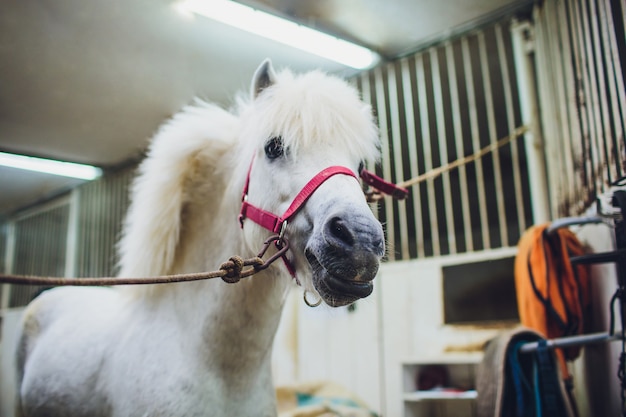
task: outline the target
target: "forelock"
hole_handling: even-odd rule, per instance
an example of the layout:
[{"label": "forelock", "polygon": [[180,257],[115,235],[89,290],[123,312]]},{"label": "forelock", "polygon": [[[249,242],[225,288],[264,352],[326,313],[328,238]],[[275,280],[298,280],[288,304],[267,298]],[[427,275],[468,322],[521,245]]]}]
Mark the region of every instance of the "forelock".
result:
[{"label": "forelock", "polygon": [[343,150],[368,161],[376,161],[379,156],[379,135],[370,106],[361,101],[357,90],[344,81],[319,71],[315,71],[300,75],[293,75],[288,69],[277,74],[277,82],[268,88],[253,102],[243,103],[243,117],[253,123],[259,140],[264,141],[271,136],[282,135],[285,144],[295,156],[302,150],[314,146],[331,146],[339,151]]}]

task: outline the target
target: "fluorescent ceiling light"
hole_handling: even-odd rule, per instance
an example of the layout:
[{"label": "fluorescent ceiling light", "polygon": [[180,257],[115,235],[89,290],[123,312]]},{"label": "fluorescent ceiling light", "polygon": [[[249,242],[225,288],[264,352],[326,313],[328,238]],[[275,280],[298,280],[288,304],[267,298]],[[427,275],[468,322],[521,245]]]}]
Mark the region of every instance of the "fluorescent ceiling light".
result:
[{"label": "fluorescent ceiling light", "polygon": [[375,52],[363,47],[284,19],[229,0],[183,0],[175,5],[179,11],[185,14],[195,13],[266,38],[285,44],[356,69],[365,69],[371,67],[380,59]]},{"label": "fluorescent ceiling light", "polygon": [[0,152],[0,166],[4,166],[14,168],[39,172],[55,175],[87,180],[94,180],[102,175],[101,169],[92,166],[74,163],[32,157]]}]

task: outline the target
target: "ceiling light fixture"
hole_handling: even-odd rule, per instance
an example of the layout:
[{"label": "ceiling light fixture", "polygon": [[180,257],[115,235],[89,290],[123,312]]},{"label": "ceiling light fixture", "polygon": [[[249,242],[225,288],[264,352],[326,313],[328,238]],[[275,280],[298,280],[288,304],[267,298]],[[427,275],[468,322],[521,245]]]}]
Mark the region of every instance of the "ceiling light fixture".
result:
[{"label": "ceiling light fixture", "polygon": [[369,68],[376,64],[380,58],[376,53],[366,48],[270,14],[255,9],[230,0],[183,0],[175,5],[179,12],[189,15],[195,13],[249,32],[302,50],[356,69],[364,69]]},{"label": "ceiling light fixture", "polygon": [[92,180],[102,176],[102,170],[93,166],[40,158],[33,157],[0,152],[0,166],[4,166],[14,168],[33,171],[55,175],[87,180]]}]

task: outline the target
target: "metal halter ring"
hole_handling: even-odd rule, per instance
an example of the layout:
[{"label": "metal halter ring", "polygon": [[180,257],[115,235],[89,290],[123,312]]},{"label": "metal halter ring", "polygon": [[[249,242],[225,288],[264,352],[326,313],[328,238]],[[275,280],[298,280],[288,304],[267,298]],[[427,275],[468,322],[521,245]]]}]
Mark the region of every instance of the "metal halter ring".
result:
[{"label": "metal halter ring", "polygon": [[288,221],[286,220],[284,220],[281,225],[281,228],[278,235],[278,241],[283,240],[287,225],[288,225]]},{"label": "metal halter ring", "polygon": [[304,302],[310,307],[315,307],[319,306],[322,302],[322,298],[320,296],[319,299],[315,302],[313,303],[308,300],[307,295],[307,294],[311,293],[310,291],[306,290],[305,289],[303,296]]}]

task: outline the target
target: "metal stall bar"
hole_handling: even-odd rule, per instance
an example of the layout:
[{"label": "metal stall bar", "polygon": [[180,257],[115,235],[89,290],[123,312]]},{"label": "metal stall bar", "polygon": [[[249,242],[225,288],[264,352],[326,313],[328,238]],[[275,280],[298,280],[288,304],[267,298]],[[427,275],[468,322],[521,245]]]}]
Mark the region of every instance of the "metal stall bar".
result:
[{"label": "metal stall bar", "polygon": [[[553,84],[550,80],[553,72],[551,65],[549,46],[543,24],[546,19],[537,15],[540,11],[546,14],[545,9],[539,9],[535,8],[533,17],[535,22],[534,27],[527,23],[523,23],[527,26],[522,29],[520,24],[515,24],[512,31],[516,63],[517,67],[526,63],[528,53],[525,49],[534,48],[536,62],[538,99],[543,104],[540,108],[543,134],[546,138],[551,138],[553,143],[560,143],[556,136],[560,133],[555,124],[557,119],[555,113],[557,108],[554,102]],[[551,162],[545,168],[550,179],[557,178],[562,164],[562,154],[555,152],[556,147],[552,147],[548,141],[544,150],[546,156]],[[562,191],[562,182],[552,180],[550,192],[547,196],[557,201],[551,201],[553,209],[557,207]],[[527,99],[527,95],[520,84],[520,100]],[[519,67],[517,71],[519,75],[518,83],[523,83],[525,74],[520,72]],[[529,159],[529,177],[533,178],[531,163],[536,161]],[[522,102],[522,118],[525,112],[524,102]],[[530,82],[525,88],[533,88]],[[536,143],[536,147],[543,146]],[[523,52],[517,52],[520,48]]]},{"label": "metal stall bar", "polygon": [[614,169],[613,174],[614,178],[620,178],[625,176],[626,162],[620,159],[620,155],[626,155],[626,127],[623,125],[626,118],[626,90],[624,86],[624,80],[622,76],[623,69],[621,65],[615,32],[612,28],[615,28],[615,23],[608,2],[600,2],[599,7],[600,23],[600,27],[602,31],[602,38],[605,40],[604,47],[607,66],[607,87],[610,98],[610,110],[612,117],[614,133],[610,146],[610,158],[614,163],[609,164],[609,169]]},{"label": "metal stall bar", "polygon": [[[100,216],[102,209],[106,203],[103,193],[102,180],[88,185],[93,185],[90,191],[92,192],[91,199],[92,204],[91,211],[93,224],[91,225],[93,232],[92,237],[98,237],[102,236],[102,227],[103,223]],[[96,248],[94,259],[91,270],[91,276],[96,276],[103,262],[104,250],[103,239],[97,238],[92,240],[92,242]]]},{"label": "metal stall bar", "polygon": [[[14,274],[15,256],[15,247],[16,243],[15,234],[15,221],[10,221],[7,225],[7,231],[5,251],[4,255],[5,259],[5,272],[9,274]],[[2,297],[0,301],[0,311],[10,308],[10,302],[12,294],[13,285],[9,284],[2,284]]]},{"label": "metal stall bar", "polygon": [[117,258],[116,244],[120,231],[120,227],[124,218],[123,214],[125,211],[125,191],[124,193],[127,177],[124,171],[116,174],[115,180],[113,184],[113,193],[115,196],[113,204],[111,208],[113,216],[113,223],[112,240],[113,238],[112,253],[111,272],[112,273],[114,272]]},{"label": "metal stall bar", "polygon": [[560,178],[560,194],[568,203],[581,200],[580,196],[575,195],[580,188],[576,183],[576,178],[573,160],[580,160],[580,155],[577,159],[571,144],[572,133],[571,126],[575,124],[576,117],[571,115],[568,110],[572,107],[568,95],[573,94],[574,105],[576,90],[573,85],[573,75],[571,75],[571,58],[568,47],[557,48],[556,45],[568,45],[567,35],[562,32],[567,31],[567,25],[553,23],[566,21],[561,11],[564,7],[563,3],[550,2],[545,4],[545,14],[547,18],[542,26],[546,34],[546,45],[550,48],[544,58],[545,65],[552,65],[552,71],[548,74],[551,84],[555,90],[554,113],[558,136],[558,146],[553,146],[552,156],[560,158],[561,162],[559,169],[552,178]]},{"label": "metal stall bar", "polygon": [[[493,97],[491,86],[491,77],[489,69],[489,62],[485,40],[484,32],[480,32],[477,36],[478,42],[484,93],[485,97],[487,123],[489,135],[489,142],[492,144],[498,140],[494,110]],[[499,149],[491,153],[493,162],[494,178],[496,193],[495,197],[498,214],[498,218],[501,246],[506,246],[508,240],[507,219],[507,215],[504,202],[504,192],[502,184],[502,172],[500,164]]]},{"label": "metal stall bar", "polygon": [[114,187],[114,182],[117,178],[111,177],[106,179],[103,184],[105,199],[106,197],[106,205],[104,206],[105,212],[100,214],[103,219],[104,217],[104,236],[103,243],[106,256],[103,261],[102,268],[103,271],[110,270],[112,261],[114,259],[114,255],[113,251],[114,245],[113,239],[114,235],[113,217],[112,208],[113,206],[112,201],[118,197],[113,193]]},{"label": "metal stall bar", "polygon": [[[565,102],[562,84],[562,74],[563,70],[561,66],[560,51],[552,48],[557,43],[555,37],[558,33],[551,23],[555,20],[550,4],[545,4],[543,8],[535,10],[535,19],[537,23],[534,29],[538,79],[538,90],[539,99],[542,104],[542,126],[546,137],[545,150],[549,162],[546,168],[548,172],[552,189],[551,193],[553,208],[560,212],[565,207],[569,212],[569,204],[574,200],[570,194],[574,188],[570,177],[571,171],[567,166],[572,153],[563,149],[565,137],[563,133],[566,128],[567,124],[563,119]],[[563,202],[568,202],[564,207]],[[540,12],[541,18],[537,16]]]},{"label": "metal stall bar", "polygon": [[[86,203],[82,201],[84,197],[80,194],[79,198],[81,200],[81,204],[77,207],[78,217],[78,226],[76,231],[77,235],[76,256],[76,265],[75,270],[76,274],[75,276],[79,278],[82,277],[89,276],[85,270],[86,256],[85,252],[86,243],[84,237],[85,232],[84,213]],[[84,190],[80,190],[81,194],[84,193]]]},{"label": "metal stall bar", "polygon": [[[378,113],[376,109],[375,103],[373,102],[372,91],[372,84],[370,81],[369,73],[363,71],[359,77],[361,96],[364,102],[369,103],[378,118]],[[376,207],[375,212],[376,216],[380,221],[380,209],[377,203],[375,206]],[[375,169],[372,167],[366,167],[369,169]]]},{"label": "metal stall bar", "polygon": [[589,17],[584,4],[573,2],[579,5],[578,14],[581,31],[583,55],[585,59],[584,72],[584,84],[586,88],[585,104],[589,111],[589,116],[590,122],[588,134],[589,134],[589,144],[591,163],[591,174],[594,187],[594,192],[596,195],[601,193],[603,188],[602,183],[602,178],[598,171],[601,166],[602,156],[598,142],[599,136],[602,135],[601,127],[600,106],[598,102],[598,91],[596,87],[597,78],[595,65],[594,64],[593,47],[591,39],[591,29],[589,23]]},{"label": "metal stall bar", "polygon": [[[423,55],[416,55],[415,65],[417,78],[417,91],[420,92],[418,103],[418,111],[420,115],[422,139],[422,148],[425,164],[425,173],[433,169],[431,144],[430,139],[431,135],[429,123],[427,95],[426,94],[426,81]],[[438,222],[436,204],[436,198],[433,179],[429,179],[426,184],[427,188],[431,235],[434,256],[441,255],[440,247]]]},{"label": "metal stall bar", "polygon": [[[583,100],[588,96],[587,87],[584,76],[585,66],[584,50],[579,18],[576,6],[571,1],[567,8],[569,20],[570,35],[572,39],[571,46],[574,56],[573,63],[575,70],[577,102]],[[582,106],[578,103],[577,107],[580,130],[580,135],[576,138],[581,150],[581,159],[577,161],[583,170],[580,174],[584,181],[582,192],[586,194],[595,194],[594,186],[593,165],[590,155],[589,137],[588,134],[591,123],[590,109],[586,106]],[[579,201],[582,205],[587,198],[583,196]]]},{"label": "metal stall bar", "polygon": [[86,214],[87,224],[85,225],[88,232],[85,236],[91,248],[87,253],[88,263],[87,265],[88,269],[88,276],[96,276],[98,260],[100,256],[100,250],[99,239],[94,240],[93,237],[97,235],[97,208],[101,202],[98,193],[94,191],[94,187],[86,187],[87,210]]},{"label": "metal stall bar", "polygon": [[[465,155],[463,143],[463,133],[461,119],[461,111],[460,107],[456,68],[455,64],[454,53],[452,44],[448,41],[444,45],[446,56],[446,60],[448,71],[448,81],[450,85],[451,115],[453,121],[453,125],[457,156],[461,157]],[[469,196],[467,184],[467,174],[465,165],[461,165],[458,169],[459,174],[460,198],[461,208],[463,219],[465,247],[467,252],[473,251],[472,226],[471,228],[470,207]]]},{"label": "metal stall bar", "polygon": [[607,185],[616,180],[616,175],[612,172],[610,160],[609,151],[607,147],[608,142],[613,141],[609,117],[609,107],[605,77],[607,69],[605,63],[607,57],[601,44],[601,40],[599,24],[599,17],[595,2],[588,2],[592,40],[593,59],[596,69],[596,101],[599,124],[597,131],[598,151],[601,156],[599,169],[606,169],[605,173],[601,177],[606,181],[603,181],[601,190],[605,192]]},{"label": "metal stall bar", "polygon": [[127,168],[117,175],[115,185],[115,193],[117,197],[113,209],[116,214],[115,219],[115,227],[113,239],[115,243],[113,247],[113,258],[111,274],[115,273],[116,269],[117,253],[117,241],[121,234],[122,226],[125,219],[125,215],[128,205],[129,199],[128,195],[129,185],[133,177],[134,170]]},{"label": "metal stall bar", "polygon": [[[389,131],[387,119],[387,111],[386,107],[383,77],[381,67],[374,68],[377,113],[382,143],[382,172],[384,178],[391,178],[391,170]],[[396,260],[395,236],[395,223],[393,207],[393,201],[387,198],[383,200],[386,216],[386,225],[387,239],[391,246],[388,251],[388,257],[390,261]]]},{"label": "metal stall bar", "polygon": [[[465,37],[461,39],[461,44],[465,73],[465,83],[467,91],[469,117],[473,148],[473,152],[477,152],[481,149],[477,107],[473,79],[473,74],[468,39]],[[483,249],[487,249],[491,248],[488,219],[482,160],[479,159],[474,162],[476,173],[476,180],[478,192],[477,197],[481,223],[481,233],[483,244]]]},{"label": "metal stall bar", "polygon": [[[403,167],[402,148],[401,144],[402,138],[400,128],[398,95],[394,63],[388,66],[388,77],[387,81],[388,85],[390,114],[391,122],[391,135],[393,154],[393,162],[396,181],[404,180],[403,175]],[[398,219],[400,235],[400,242],[401,246],[400,251],[402,259],[410,259],[408,236],[408,225],[406,207],[405,203],[397,204],[398,210]],[[392,178],[390,175],[386,178]]]},{"label": "metal stall bar", "polygon": [[[36,271],[33,271],[32,259],[36,256],[30,256],[25,259],[20,255],[29,250],[35,250],[34,246],[30,245],[26,238],[30,234],[30,230],[33,222],[36,222],[37,217],[32,215],[28,217],[22,217],[16,221],[16,237],[15,268],[17,273],[22,274],[36,274]],[[27,300],[25,295],[31,288],[27,286],[21,286],[13,285],[10,303],[10,307],[18,307],[26,304]],[[43,230],[40,230],[39,240],[45,241],[45,234]],[[43,264],[44,260],[40,258],[40,263]]]},{"label": "metal stall bar", "polygon": [[617,160],[614,160],[614,148],[612,147],[616,141],[616,132],[613,120],[615,113],[614,103],[615,97],[611,90],[612,82],[611,72],[612,65],[611,58],[610,31],[602,0],[593,6],[595,9],[593,24],[595,28],[596,38],[596,59],[600,58],[602,62],[598,63],[602,70],[599,79],[599,87],[600,97],[604,105],[602,114],[604,133],[603,140],[605,156],[607,162],[605,179],[610,184],[620,177],[618,173],[618,165]]},{"label": "metal stall bar", "polygon": [[94,212],[92,208],[93,202],[90,196],[91,192],[90,187],[85,186],[81,192],[81,204],[79,208],[80,214],[80,225],[79,230],[81,243],[78,247],[81,253],[80,262],[81,276],[85,277],[96,276],[92,270],[95,254],[93,253],[96,249],[90,240],[90,236],[93,236],[94,231],[92,229]]},{"label": "metal stall bar", "polygon": [[79,221],[80,187],[71,190],[69,204],[68,226],[67,231],[65,257],[65,272],[64,276],[67,278],[72,278],[76,277],[76,272],[78,248],[78,235]]},{"label": "metal stall bar", "polygon": [[[411,179],[415,177],[419,174],[419,170],[417,156],[417,146],[415,116],[415,110],[413,104],[413,91],[408,58],[402,58],[400,64],[402,77],[403,97],[404,101],[403,105],[405,110],[407,129],[407,147],[409,152],[410,170]],[[410,195],[413,200],[413,212],[415,227],[414,231],[418,258],[422,258],[425,256],[424,245],[424,236],[422,224],[423,223],[421,209],[421,205],[419,199],[419,193],[416,188]]]},{"label": "metal stall bar", "polygon": [[[512,133],[516,127],[515,122],[514,106],[511,79],[509,73],[509,65],[506,54],[506,46],[503,38],[502,25],[496,24],[494,28],[499,60],[502,76],[502,85],[501,87],[503,92],[506,111],[507,130]],[[511,143],[509,147],[511,155],[514,189],[517,213],[518,235],[520,237],[527,228],[526,221],[523,198],[522,181],[520,162],[520,157],[518,153],[518,147],[516,143]],[[507,242],[503,242],[504,247]]]},{"label": "metal stall bar", "polygon": [[[440,164],[443,165],[449,163],[447,148],[447,142],[446,125],[444,117],[444,111],[442,94],[441,77],[437,50],[433,47],[429,52],[431,62],[434,103],[436,118],[437,133],[439,146]],[[442,203],[445,207],[445,221],[447,232],[447,236],[450,254],[455,254],[457,251],[454,221],[453,206],[454,199],[451,191],[450,176],[449,172],[445,172],[442,176],[444,199]]]},{"label": "metal stall bar", "polygon": [[[572,46],[574,42],[571,33],[571,24],[568,24],[568,15],[565,2],[556,6],[556,15],[552,18],[552,22],[558,21],[563,23],[558,25],[548,25],[560,30],[559,34],[560,44],[565,45],[560,51],[562,55],[558,61],[562,64],[564,99],[561,105],[567,121],[564,125],[565,136],[563,140],[563,145],[566,153],[569,157],[565,159],[566,165],[564,170],[569,179],[567,189],[569,202],[575,202],[579,205],[585,201],[584,190],[582,182],[582,175],[576,167],[577,164],[583,163],[584,156],[580,141],[581,135],[581,128],[579,120],[579,110],[577,105],[578,93],[575,68],[572,64],[575,59],[575,54]],[[580,207],[575,210],[580,211]]]},{"label": "metal stall bar", "polygon": [[532,198],[533,223],[544,223],[551,217],[548,202],[545,162],[545,158],[543,150],[543,142],[538,124],[538,118],[537,100],[535,88],[535,75],[533,71],[533,65],[528,55],[534,47],[528,38],[532,36],[532,27],[528,22],[520,23],[515,22],[511,28],[513,43],[514,59],[517,77],[522,123],[531,129],[524,134],[524,140],[526,151],[527,167]]},{"label": "metal stall bar", "polygon": [[[603,343],[612,341],[621,340],[621,335],[617,334],[611,335],[607,333],[593,333],[591,334],[565,337],[546,340],[546,346],[549,348],[561,348],[586,345],[596,343]],[[537,350],[539,346],[539,342],[529,342],[522,345],[519,350],[520,353],[529,353]]]},{"label": "metal stall bar", "polygon": [[[366,72],[362,72],[359,77],[362,100],[366,103],[373,105],[372,103],[371,84],[369,78],[369,74]],[[378,211],[374,209],[374,213],[378,219]],[[365,167],[372,170],[373,170],[373,167]]]}]

